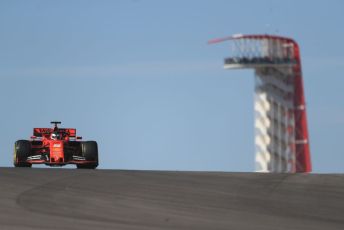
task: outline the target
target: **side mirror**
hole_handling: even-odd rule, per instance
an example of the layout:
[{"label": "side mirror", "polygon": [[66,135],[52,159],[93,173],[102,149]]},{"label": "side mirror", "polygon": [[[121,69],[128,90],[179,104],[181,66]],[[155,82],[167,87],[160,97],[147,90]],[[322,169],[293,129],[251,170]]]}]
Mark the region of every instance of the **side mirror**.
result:
[{"label": "side mirror", "polygon": [[31,135],[31,139],[36,139],[37,137],[33,135],[32,137]]},{"label": "side mirror", "polygon": [[81,140],[83,138],[81,136],[77,136],[76,138],[77,140]]}]

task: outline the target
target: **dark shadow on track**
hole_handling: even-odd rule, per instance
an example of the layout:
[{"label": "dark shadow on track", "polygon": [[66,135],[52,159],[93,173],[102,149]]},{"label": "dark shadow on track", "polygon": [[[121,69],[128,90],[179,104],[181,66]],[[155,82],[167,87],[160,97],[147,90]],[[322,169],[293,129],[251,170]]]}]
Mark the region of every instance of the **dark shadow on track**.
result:
[{"label": "dark shadow on track", "polygon": [[163,229],[289,229],[344,229],[344,175],[288,174],[223,173],[142,171],[97,170],[49,169],[0,168],[0,229]]}]

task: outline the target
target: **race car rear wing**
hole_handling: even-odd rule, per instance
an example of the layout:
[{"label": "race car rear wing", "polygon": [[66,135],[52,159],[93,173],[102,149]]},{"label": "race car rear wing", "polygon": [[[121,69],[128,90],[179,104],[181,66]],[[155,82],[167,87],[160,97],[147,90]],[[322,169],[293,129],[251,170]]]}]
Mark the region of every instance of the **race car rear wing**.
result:
[{"label": "race car rear wing", "polygon": [[[43,136],[47,137],[51,136],[49,135],[54,132],[54,129],[52,128],[34,128],[33,131],[33,136],[38,137],[43,137]],[[59,128],[58,131],[60,134],[64,134],[69,136],[71,138],[76,138],[76,129],[72,128]]]}]

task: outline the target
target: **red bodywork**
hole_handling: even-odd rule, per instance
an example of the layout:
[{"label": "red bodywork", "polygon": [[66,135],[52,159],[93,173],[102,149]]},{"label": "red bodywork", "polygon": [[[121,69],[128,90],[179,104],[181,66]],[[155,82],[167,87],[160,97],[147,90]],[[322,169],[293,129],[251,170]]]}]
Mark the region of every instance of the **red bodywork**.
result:
[{"label": "red bodywork", "polygon": [[[98,163],[95,161],[86,160],[82,155],[81,150],[81,141],[78,141],[82,138],[76,136],[76,129],[72,128],[33,128],[33,135],[30,140],[31,146],[31,151],[25,162],[31,164],[44,164],[52,166],[62,166],[68,164],[75,164],[79,165],[83,164]],[[53,133],[58,134],[58,138],[52,138]]]}]

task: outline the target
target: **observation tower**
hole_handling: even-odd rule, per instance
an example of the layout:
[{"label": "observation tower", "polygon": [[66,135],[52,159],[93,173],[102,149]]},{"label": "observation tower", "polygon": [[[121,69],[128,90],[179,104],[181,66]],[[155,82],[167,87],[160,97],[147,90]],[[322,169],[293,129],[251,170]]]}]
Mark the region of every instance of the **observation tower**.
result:
[{"label": "observation tower", "polygon": [[227,41],[231,41],[231,57],[225,58],[224,63],[224,69],[237,69],[250,68],[255,70],[255,93],[254,100],[255,122],[255,167],[257,172],[308,172],[312,171],[311,164],[309,142],[306,113],[305,100],[302,77],[300,53],[298,44],[291,38],[269,35],[243,35],[239,34],[224,38],[211,40],[207,43],[212,44]]}]

